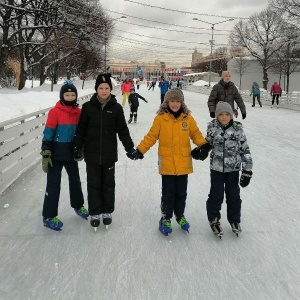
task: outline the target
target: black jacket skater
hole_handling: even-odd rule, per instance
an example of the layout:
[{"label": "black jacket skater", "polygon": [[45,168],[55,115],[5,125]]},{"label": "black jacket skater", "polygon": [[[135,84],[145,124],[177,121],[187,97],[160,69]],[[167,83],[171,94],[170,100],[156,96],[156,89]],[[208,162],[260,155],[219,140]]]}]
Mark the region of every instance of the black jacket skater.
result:
[{"label": "black jacket skater", "polygon": [[223,101],[229,103],[234,111],[235,108],[234,105],[234,101],[235,101],[240,109],[242,114],[246,114],[246,108],[242,98],[237,88],[233,82],[231,82],[225,83],[223,79],[222,79],[215,85],[214,85],[212,89],[207,103],[208,103],[209,112],[215,112],[216,106],[219,101]]},{"label": "black jacket skater", "polygon": [[83,104],[79,121],[74,141],[74,146],[80,148],[84,147],[84,156],[86,164],[110,164],[118,161],[117,146],[117,134],[124,147],[127,152],[135,147],[129,133],[122,106],[117,101],[114,95],[111,95],[111,99],[107,103],[102,110],[101,105],[97,98],[96,92],[91,98],[90,101]]},{"label": "black jacket skater", "polygon": [[139,105],[139,100],[138,100],[139,98],[145,101],[146,103],[146,99],[144,97],[137,93],[132,93],[134,94],[130,94],[128,98],[128,103],[131,104],[131,107],[138,107]]}]

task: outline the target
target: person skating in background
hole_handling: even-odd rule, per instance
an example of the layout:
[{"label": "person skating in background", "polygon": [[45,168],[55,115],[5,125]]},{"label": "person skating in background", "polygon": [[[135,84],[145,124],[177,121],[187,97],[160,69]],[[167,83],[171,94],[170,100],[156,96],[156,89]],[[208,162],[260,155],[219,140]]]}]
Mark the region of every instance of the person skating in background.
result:
[{"label": "person skating in background", "polygon": [[[245,187],[249,184],[252,177],[252,159],[246,137],[241,123],[233,121],[233,111],[231,105],[226,102],[219,101],[216,108],[215,114],[217,118],[208,123],[206,139],[211,147],[198,147],[192,150],[192,154],[193,158],[203,160],[207,157],[210,150],[212,149],[210,157],[210,170],[211,184],[209,196],[206,204],[208,221],[215,235],[222,237],[223,231],[220,222],[221,216],[220,212],[224,197],[224,191],[225,191],[227,207],[227,219],[231,226],[233,232],[237,235],[241,232],[241,203],[239,183],[241,187]],[[239,172],[242,164],[242,173],[239,180]]]},{"label": "person skating in background", "polygon": [[208,106],[211,118],[215,118],[215,111],[217,103],[220,101],[228,102],[231,106],[234,111],[235,118],[238,114],[237,111],[234,107],[234,103],[235,101],[242,114],[242,119],[246,119],[246,108],[243,100],[237,88],[231,80],[231,76],[229,71],[222,71],[222,79],[215,85],[213,87],[208,100]]},{"label": "person skating in background", "polygon": [[138,91],[141,83],[141,80],[139,79],[137,79],[136,82],[137,89]]},{"label": "person skating in background", "polygon": [[156,85],[156,79],[153,79],[150,84],[148,89],[149,91],[152,87],[152,90],[153,92]]},{"label": "person skating in background", "polygon": [[279,108],[279,96],[280,98],[282,94],[282,90],[280,86],[277,82],[274,82],[274,83],[271,87],[270,93],[272,97],[272,103],[271,107],[272,109],[275,101],[276,98],[276,100],[277,108]]},{"label": "person skating in background", "polygon": [[252,94],[253,98],[253,103],[252,107],[256,106],[255,105],[255,99],[256,97],[259,104],[261,108],[262,106],[260,99],[260,88],[257,82],[253,82],[253,84],[251,90],[250,97]]},{"label": "person skating in background", "polygon": [[77,103],[77,90],[71,81],[67,81],[62,86],[60,92],[60,99],[56,104],[49,112],[43,133],[43,137],[41,150],[42,160],[42,170],[47,173],[47,182],[42,214],[44,226],[59,232],[64,225],[58,217],[58,208],[60,195],[62,170],[64,167],[68,175],[70,200],[71,206],[80,217],[87,219],[89,215],[84,206],[84,199],[81,186],[81,182],[79,173],[78,162],[74,160],[73,143],[74,137],[80,114],[80,110]]},{"label": "person skating in background", "polygon": [[103,224],[107,226],[111,224],[112,220],[112,214],[115,208],[115,164],[118,159],[118,148],[117,135],[126,151],[131,154],[135,151],[133,142],[130,135],[125,118],[122,106],[117,101],[114,95],[111,94],[112,86],[110,74],[98,74],[95,84],[95,93],[88,102],[83,104],[74,142],[75,150],[75,157],[84,157],[86,164],[89,213],[91,217],[90,222],[95,229],[99,226],[102,214]]},{"label": "person skating in background", "polygon": [[165,80],[164,76],[162,76],[161,75],[159,84],[161,100],[161,105],[164,101],[164,99],[165,95],[170,88],[170,86],[169,81]]},{"label": "person skating in background", "polygon": [[[166,93],[164,101],[161,105],[153,122],[152,126],[147,134],[137,147],[138,157],[142,159],[144,154],[159,140],[158,150],[159,172],[162,176],[161,218],[159,222],[159,230],[165,235],[169,235],[172,231],[171,220],[174,212],[177,221],[181,228],[188,231],[190,226],[184,215],[186,204],[187,193],[188,175],[193,172],[190,140],[199,147],[207,142],[201,133],[190,111],[187,107],[184,101],[184,96],[181,90],[177,88],[173,88]],[[131,159],[137,159],[134,155]]]},{"label": "person skating in background", "polygon": [[147,103],[149,102],[143,97],[139,94],[135,92],[135,88],[133,87],[131,87],[130,90],[130,94],[128,98],[128,102],[130,106],[130,117],[128,121],[128,123],[131,123],[134,117],[134,123],[138,122],[137,121],[137,115],[139,104],[139,98],[143,100]]},{"label": "person skating in background", "polygon": [[130,89],[132,86],[132,82],[127,79],[125,79],[122,84],[121,86],[122,96],[123,94],[122,102],[122,106],[125,106],[126,102],[128,99],[129,93],[130,95]]}]

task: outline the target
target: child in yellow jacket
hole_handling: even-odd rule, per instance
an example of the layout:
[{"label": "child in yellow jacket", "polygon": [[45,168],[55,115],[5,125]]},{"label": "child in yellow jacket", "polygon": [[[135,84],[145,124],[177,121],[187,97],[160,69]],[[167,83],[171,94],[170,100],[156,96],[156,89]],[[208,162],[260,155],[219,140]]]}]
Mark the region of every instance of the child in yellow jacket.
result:
[{"label": "child in yellow jacket", "polygon": [[188,231],[190,226],[185,217],[184,214],[186,204],[188,175],[193,172],[192,163],[190,138],[197,146],[207,143],[185,103],[183,93],[179,88],[175,88],[168,91],[165,95],[164,101],[160,106],[152,126],[147,134],[137,147],[136,152],[129,156],[132,159],[142,159],[144,154],[159,140],[158,152],[159,166],[159,172],[162,176],[162,186],[161,209],[162,216],[159,222],[159,230],[166,236],[172,232],[171,219],[174,213],[176,220],[183,230]]}]

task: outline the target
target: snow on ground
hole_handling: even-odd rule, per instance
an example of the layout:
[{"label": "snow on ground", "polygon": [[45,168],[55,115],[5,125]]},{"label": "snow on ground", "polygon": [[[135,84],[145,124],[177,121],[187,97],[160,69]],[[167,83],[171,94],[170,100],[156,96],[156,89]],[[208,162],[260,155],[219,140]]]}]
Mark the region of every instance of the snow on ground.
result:
[{"label": "snow on ground", "polygon": [[[194,161],[194,173],[189,176],[186,216],[191,224],[190,234],[183,232],[173,220],[173,233],[167,238],[158,231],[160,212],[161,178],[157,171],[157,145],[148,151],[142,161],[132,161],[127,158],[124,149],[119,144],[119,160],[116,165],[116,209],[113,215],[113,223],[107,231],[102,224],[96,234],[87,221],[80,219],[71,208],[69,202],[67,174],[63,173],[59,215],[64,224],[62,232],[54,232],[43,227],[41,215],[46,178],[39,164],[18,179],[0,198],[1,239],[0,256],[0,299],[56,299],[163,300],[171,299],[208,300],[222,299],[265,300],[300,299],[299,268],[300,254],[299,217],[300,210],[299,193],[300,131],[299,111],[254,107],[246,102],[248,114],[243,123],[254,161],[253,178],[249,186],[241,190],[242,206],[242,232],[238,238],[232,232],[226,220],[226,203],[222,209],[223,240],[219,240],[211,231],[206,216],[206,201],[210,186],[209,160],[202,162]],[[149,92],[143,84],[139,91],[150,103],[141,102],[138,113],[138,124],[129,124],[130,132],[136,145],[149,130],[160,102],[159,89]],[[210,120],[207,107],[207,95],[184,91],[186,102],[204,134],[206,130],[206,124]],[[85,162],[79,162],[83,189],[86,199],[86,185]],[[124,109],[127,119],[130,113],[127,105]],[[10,205],[6,210],[4,204]],[[120,93],[117,98],[121,100]]]},{"label": "snow on ground", "polygon": [[[51,82],[47,81],[41,86],[39,86],[39,81],[33,81],[33,88],[31,88],[32,84],[32,80],[27,80],[26,83],[25,88],[20,91],[13,89],[0,89],[0,101],[1,105],[0,116],[0,122],[2,122],[17,117],[47,108],[51,107],[55,105],[59,98],[59,92],[64,80],[59,80],[57,84],[53,86],[53,92],[51,92]],[[85,81],[83,90],[82,87],[82,80],[75,80],[73,81],[77,89],[79,97],[85,95],[90,94],[95,92],[94,88],[95,82],[94,80],[89,81]],[[118,85],[116,81],[112,78],[114,87]]]}]

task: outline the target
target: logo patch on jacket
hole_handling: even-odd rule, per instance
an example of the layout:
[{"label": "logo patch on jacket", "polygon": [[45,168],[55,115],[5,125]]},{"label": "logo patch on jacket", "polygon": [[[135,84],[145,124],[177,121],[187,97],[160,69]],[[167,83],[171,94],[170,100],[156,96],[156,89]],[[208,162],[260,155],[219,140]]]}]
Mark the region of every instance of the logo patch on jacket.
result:
[{"label": "logo patch on jacket", "polygon": [[182,122],[182,129],[183,131],[187,131],[187,128],[188,126],[186,122]]}]

